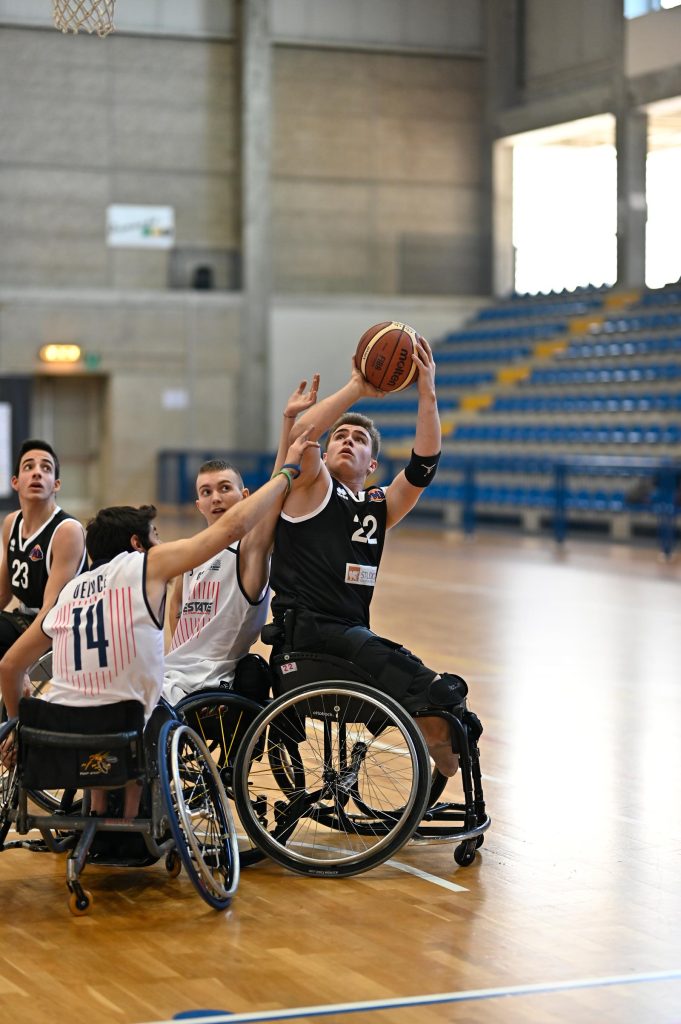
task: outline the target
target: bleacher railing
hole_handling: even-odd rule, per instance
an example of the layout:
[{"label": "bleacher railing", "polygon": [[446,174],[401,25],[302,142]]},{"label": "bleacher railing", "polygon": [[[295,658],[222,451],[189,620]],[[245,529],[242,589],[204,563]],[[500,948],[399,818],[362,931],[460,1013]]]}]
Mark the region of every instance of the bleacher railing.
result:
[{"label": "bleacher railing", "polygon": [[[541,507],[551,519],[554,538],[559,544],[564,541],[569,531],[571,510],[614,514],[645,512],[655,517],[658,543],[662,552],[669,558],[674,548],[677,535],[676,523],[681,507],[681,460],[663,457],[590,455],[559,456],[543,455],[444,455],[441,459],[437,481],[425,492],[422,504],[428,508],[461,505],[461,526],[465,533],[474,533],[481,506],[495,503],[495,490],[480,480],[486,474],[515,474],[542,478],[546,486],[502,491],[497,487],[499,499],[517,507]],[[273,453],[167,450],[159,452],[157,492],[160,504],[175,506],[191,504],[195,501],[195,480],[200,464],[210,458],[224,458],[239,468],[247,488],[254,490],[270,478],[274,461]],[[572,476],[651,480],[650,497],[645,507],[627,503],[624,495],[570,489],[570,480]],[[388,484],[403,467],[403,461],[382,455],[377,476],[377,483]]]}]

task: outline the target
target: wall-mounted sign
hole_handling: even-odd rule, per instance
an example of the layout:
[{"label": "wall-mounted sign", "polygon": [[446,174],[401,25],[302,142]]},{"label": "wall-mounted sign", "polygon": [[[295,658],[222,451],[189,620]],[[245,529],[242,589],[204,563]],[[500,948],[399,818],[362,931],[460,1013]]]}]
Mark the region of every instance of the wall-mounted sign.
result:
[{"label": "wall-mounted sign", "polygon": [[175,245],[175,231],[174,208],[159,206],[144,206],[110,205],[107,209],[107,246],[112,247],[168,249]]}]

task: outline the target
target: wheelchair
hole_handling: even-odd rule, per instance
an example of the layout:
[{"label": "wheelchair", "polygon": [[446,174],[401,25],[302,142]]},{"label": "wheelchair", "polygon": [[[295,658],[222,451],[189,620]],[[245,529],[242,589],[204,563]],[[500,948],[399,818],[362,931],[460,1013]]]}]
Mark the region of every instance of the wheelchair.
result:
[{"label": "wheelchair", "polygon": [[[34,698],[22,699],[18,716],[0,725],[0,851],[17,848],[68,854],[65,880],[69,891],[69,908],[74,915],[86,914],[94,901],[79,879],[87,863],[141,867],[164,859],[168,875],[176,878],[183,865],[196,891],[210,907],[220,910],[229,906],[238,886],[240,866],[236,832],[221,777],[202,739],[166,705],[160,705],[144,729],[144,707],[134,700],[95,708],[69,708]],[[141,815],[130,821],[122,817],[120,788],[133,779],[142,782]],[[107,817],[89,815],[91,787],[110,789]],[[32,831],[39,831],[41,840],[27,838]],[[8,841],[11,827],[20,839]],[[50,661],[45,657],[43,667],[48,673]]]},{"label": "wheelchair", "polygon": [[464,704],[450,710],[428,707],[421,715],[437,715],[448,722],[461,767],[457,775],[463,793],[460,803],[441,799],[448,780],[432,767],[427,746],[415,719],[390,697],[377,689],[373,678],[353,663],[331,656],[291,650],[272,657],[269,668],[274,698],[261,705],[226,689],[202,690],[181,700],[175,711],[203,737],[215,760],[246,835],[240,837],[241,865],[245,866],[267,855],[290,870],[313,876],[346,877],[366,871],[390,858],[409,840],[424,842],[457,842],[453,859],[461,867],[472,864],[491,822],[485,807],[477,742],[482,726]]}]

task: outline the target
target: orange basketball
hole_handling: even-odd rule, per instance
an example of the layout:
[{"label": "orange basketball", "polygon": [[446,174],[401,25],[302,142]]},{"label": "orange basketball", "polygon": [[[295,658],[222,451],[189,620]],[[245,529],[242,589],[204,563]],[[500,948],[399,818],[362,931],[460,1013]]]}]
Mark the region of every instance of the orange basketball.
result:
[{"label": "orange basketball", "polygon": [[396,322],[384,322],[367,329],[360,339],[355,355],[355,364],[367,381],[383,392],[401,391],[411,385],[418,376],[418,369],[413,360],[413,353],[418,337],[417,332],[411,327],[405,324]]}]

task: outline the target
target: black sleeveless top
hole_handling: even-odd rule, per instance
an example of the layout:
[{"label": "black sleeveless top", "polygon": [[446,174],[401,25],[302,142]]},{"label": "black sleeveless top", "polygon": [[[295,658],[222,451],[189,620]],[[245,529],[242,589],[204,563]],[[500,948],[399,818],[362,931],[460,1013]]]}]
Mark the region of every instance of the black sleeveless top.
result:
[{"label": "black sleeveless top", "polygon": [[383,549],[386,530],[387,508],[383,488],[373,487],[356,495],[332,477],[329,489],[321,505],[313,513],[294,519],[282,512],[277,524],[270,579],[273,592],[272,608],[275,621],[290,607],[305,611],[317,620],[369,627],[369,610]]},{"label": "black sleeveless top", "polygon": [[[49,520],[28,539],[22,539],[23,514],[19,510],[12,525],[6,555],[12,593],[18,598],[24,611],[36,614],[42,606],[45,588],[48,580],[52,553],[51,548],[53,536],[62,522],[75,518],[57,506]],[[85,553],[78,571],[80,572],[85,561]]]}]

